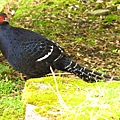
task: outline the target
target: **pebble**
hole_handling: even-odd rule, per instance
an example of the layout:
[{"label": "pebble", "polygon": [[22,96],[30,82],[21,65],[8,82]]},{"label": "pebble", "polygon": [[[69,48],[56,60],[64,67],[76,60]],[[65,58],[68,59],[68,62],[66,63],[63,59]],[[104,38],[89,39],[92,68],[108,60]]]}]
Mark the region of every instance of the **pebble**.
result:
[{"label": "pebble", "polygon": [[110,13],[111,12],[107,9],[97,9],[99,10],[95,10],[87,13],[90,15],[106,15]]},{"label": "pebble", "polygon": [[118,4],[117,9],[118,12],[120,12],[120,4]]}]

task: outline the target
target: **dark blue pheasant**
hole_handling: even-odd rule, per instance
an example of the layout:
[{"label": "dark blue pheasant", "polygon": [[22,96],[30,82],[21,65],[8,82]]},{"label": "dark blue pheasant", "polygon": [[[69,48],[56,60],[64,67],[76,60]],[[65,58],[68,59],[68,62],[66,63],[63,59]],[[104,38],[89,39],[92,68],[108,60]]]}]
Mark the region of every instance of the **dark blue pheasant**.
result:
[{"label": "dark blue pheasant", "polygon": [[47,74],[51,72],[50,69],[50,65],[54,70],[56,69],[73,73],[81,78],[85,81],[90,82],[96,81],[102,78],[102,77],[109,78],[112,80],[119,80],[116,78],[110,77],[110,76],[99,73],[87,68],[80,65],[76,63],[69,58],[64,51],[58,44],[51,40],[41,35],[36,33],[29,30],[24,29],[20,28],[16,28],[9,25],[9,21],[6,14],[5,13],[1,13],[0,16],[0,49],[2,52],[4,56],[14,69],[24,74],[30,78],[39,77]]}]

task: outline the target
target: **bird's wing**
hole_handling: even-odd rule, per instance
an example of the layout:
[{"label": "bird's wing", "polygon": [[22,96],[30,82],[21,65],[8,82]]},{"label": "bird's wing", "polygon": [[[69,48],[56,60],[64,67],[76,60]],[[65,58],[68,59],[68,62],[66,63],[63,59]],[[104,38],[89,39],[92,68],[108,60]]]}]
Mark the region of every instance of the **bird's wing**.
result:
[{"label": "bird's wing", "polygon": [[40,37],[40,38],[28,40],[27,41],[23,41],[21,44],[22,50],[23,48],[24,54],[25,54],[29,57],[35,60],[37,61],[35,62],[39,62],[45,60],[46,60],[50,62],[52,62],[58,58],[63,51],[61,47],[52,41],[44,37]]},{"label": "bird's wing", "polygon": [[39,62],[45,60],[43,61],[52,62],[58,59],[63,52],[64,54],[64,51],[58,44],[51,40],[41,35],[29,30],[25,29],[12,27],[12,31],[14,31],[14,34],[17,41],[18,41],[22,52],[21,51],[22,56],[26,58],[29,62],[31,58],[32,62],[33,61]]}]

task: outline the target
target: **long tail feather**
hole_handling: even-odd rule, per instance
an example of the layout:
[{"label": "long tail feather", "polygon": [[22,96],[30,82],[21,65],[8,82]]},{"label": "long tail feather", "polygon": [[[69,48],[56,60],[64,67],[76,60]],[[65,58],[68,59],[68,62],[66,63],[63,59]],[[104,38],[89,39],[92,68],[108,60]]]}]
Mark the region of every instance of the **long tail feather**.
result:
[{"label": "long tail feather", "polygon": [[73,73],[85,81],[90,82],[95,82],[101,80],[99,79],[107,78],[111,80],[111,81],[113,80],[120,81],[120,79],[116,78],[113,77],[108,75],[97,72],[93,70],[87,68],[75,62],[68,58],[68,57],[65,56],[61,58],[62,59],[58,61],[56,66],[60,66],[61,67],[57,67],[57,69],[62,70]]}]

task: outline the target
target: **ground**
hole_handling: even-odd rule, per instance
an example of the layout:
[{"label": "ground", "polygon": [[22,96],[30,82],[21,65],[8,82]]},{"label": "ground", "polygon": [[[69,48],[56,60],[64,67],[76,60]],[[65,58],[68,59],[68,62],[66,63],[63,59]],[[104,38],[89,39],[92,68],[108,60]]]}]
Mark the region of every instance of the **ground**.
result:
[{"label": "ground", "polygon": [[[45,1],[37,0],[22,0],[18,2],[18,0],[12,0],[3,5],[5,1],[0,1],[0,5],[2,4],[2,7],[0,6],[0,11],[7,13],[10,19],[10,23],[12,26],[26,28],[42,34],[43,35],[53,40],[61,45],[65,50],[70,57],[79,63],[87,67],[116,77],[120,77],[120,31],[119,27],[120,23],[120,13],[116,7],[120,4],[119,0],[114,0],[110,2],[109,0],[98,4],[95,0],[86,1],[82,0],[76,1],[78,0],[65,1],[67,0],[43,0]],[[24,110],[19,106],[22,106],[21,97],[20,97],[23,89],[26,78],[25,76],[12,69],[12,67],[7,63],[1,53],[0,56],[0,97],[2,98],[0,102],[1,103],[0,110],[1,111],[0,118],[2,120],[6,117],[6,120],[11,118],[11,116],[15,118],[19,118],[23,116],[22,111]],[[119,105],[119,91],[118,93],[119,88],[118,83],[114,83],[114,87],[109,89],[104,86],[105,93],[107,93],[110,99],[110,100],[114,100],[114,104]],[[98,16],[88,14],[88,13],[98,9],[107,9],[110,11],[104,15],[96,15]],[[91,94],[94,94],[95,88],[93,83],[91,89]],[[101,94],[101,82],[97,88]],[[112,119],[120,117],[119,113],[115,112],[116,116]],[[114,92],[118,95],[116,99],[113,98],[116,96],[111,96]],[[76,77],[74,76],[63,75],[72,79]],[[85,93],[87,94],[86,87],[82,92],[86,91]],[[90,85],[89,84],[84,82],[84,84]],[[10,116],[7,116],[8,112]],[[82,82],[84,81],[78,79]],[[117,112],[117,107],[115,108]]]}]

